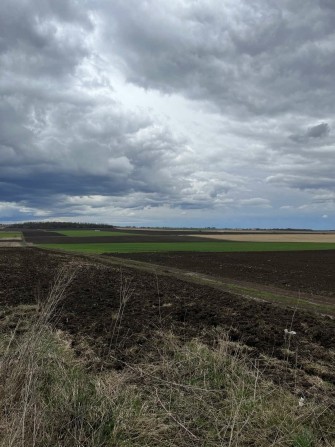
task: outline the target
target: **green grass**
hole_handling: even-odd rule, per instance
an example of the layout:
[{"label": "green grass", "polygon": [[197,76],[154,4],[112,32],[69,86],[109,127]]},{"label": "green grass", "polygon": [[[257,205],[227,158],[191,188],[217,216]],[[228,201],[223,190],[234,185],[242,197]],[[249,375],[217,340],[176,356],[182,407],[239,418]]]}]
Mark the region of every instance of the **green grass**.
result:
[{"label": "green grass", "polygon": [[17,232],[0,232],[0,239],[3,238],[19,238],[21,237],[21,233]]},{"label": "green grass", "polygon": [[192,252],[246,252],[269,251],[286,251],[309,250],[324,250],[335,249],[335,243],[300,243],[292,242],[288,243],[284,242],[179,242],[169,243],[165,242],[161,243],[157,242],[136,242],[132,243],[99,243],[77,244],[40,244],[39,246],[43,248],[59,249],[69,251],[100,254],[109,252],[114,253],[157,252],[187,251]]},{"label": "green grass", "polygon": [[57,231],[57,233],[67,236],[72,237],[92,237],[111,236],[134,236],[132,235],[134,234],[125,232],[109,231],[105,231],[85,230],[66,230],[62,231]]}]

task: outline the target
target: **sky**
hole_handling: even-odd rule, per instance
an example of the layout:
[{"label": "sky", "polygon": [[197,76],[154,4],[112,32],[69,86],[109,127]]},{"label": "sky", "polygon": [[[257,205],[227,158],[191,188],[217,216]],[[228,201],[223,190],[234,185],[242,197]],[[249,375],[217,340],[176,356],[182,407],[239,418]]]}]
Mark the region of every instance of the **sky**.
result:
[{"label": "sky", "polygon": [[335,0],[0,0],[0,222],[51,220],[105,223],[118,225],[237,228],[300,228],[333,229],[335,217]]}]

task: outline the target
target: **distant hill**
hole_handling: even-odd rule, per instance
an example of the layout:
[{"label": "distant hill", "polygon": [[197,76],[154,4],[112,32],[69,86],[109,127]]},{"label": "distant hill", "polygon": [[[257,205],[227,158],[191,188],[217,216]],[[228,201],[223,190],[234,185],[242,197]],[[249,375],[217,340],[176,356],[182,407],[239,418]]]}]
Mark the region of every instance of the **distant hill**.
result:
[{"label": "distant hill", "polygon": [[99,228],[104,229],[111,229],[116,228],[112,225],[106,224],[89,223],[67,222],[55,222],[51,221],[49,222],[27,222],[11,224],[6,226],[6,228],[27,229],[49,229],[47,230],[56,229],[95,229]]}]

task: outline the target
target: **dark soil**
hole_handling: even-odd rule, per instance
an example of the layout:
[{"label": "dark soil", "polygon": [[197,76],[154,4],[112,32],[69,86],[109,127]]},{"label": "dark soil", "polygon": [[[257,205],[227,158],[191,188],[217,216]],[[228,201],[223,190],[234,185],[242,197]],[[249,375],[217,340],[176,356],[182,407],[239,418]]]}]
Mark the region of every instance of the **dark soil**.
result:
[{"label": "dark soil", "polygon": [[[273,304],[253,301],[204,286],[188,283],[169,277],[156,275],[122,267],[106,265],[85,257],[51,253],[28,247],[22,248],[0,249],[0,307],[4,309],[21,304],[32,304],[45,295],[60,265],[75,265],[76,275],[60,308],[55,323],[58,327],[70,333],[75,350],[83,356],[88,349],[98,357],[97,361],[91,353],[90,361],[92,367],[108,366],[122,368],[126,362],[137,362],[154,355],[154,337],[157,330],[172,330],[185,339],[200,337],[208,343],[215,343],[216,337],[213,331],[219,327],[229,332],[231,340],[244,342],[250,349],[252,356],[263,359],[271,358],[282,365],[287,355],[288,340],[285,336],[284,329],[293,329],[297,334],[290,340],[290,352],[298,352],[298,357],[291,355],[288,360],[291,366],[296,366],[294,374],[282,366],[273,367],[270,361],[266,361],[266,371],[276,382],[298,383],[297,391],[313,394],[320,392],[319,377],[328,382],[335,384],[334,355],[335,343],[335,323],[333,319],[302,311],[282,308]],[[123,315],[121,321],[116,320],[122,296],[126,298]]]},{"label": "dark soil", "polygon": [[[23,231],[25,242],[37,244],[76,244],[99,243],[130,243],[139,242],[143,243],[150,242],[154,242],[158,243],[163,242],[192,242],[192,237],[181,234],[157,234],[153,232],[147,234],[143,233],[135,232],[131,235],[127,236],[97,236],[81,237],[77,236],[73,237],[69,236],[65,236],[55,232],[35,230],[30,230],[28,231]],[[196,242],[208,242],[208,239],[196,237]]]},{"label": "dark soil", "polygon": [[51,231],[37,230],[23,230],[22,233],[27,242],[33,242],[32,238],[33,239],[36,238],[40,238],[59,237],[64,237],[64,235],[62,235],[59,233]]},{"label": "dark soil", "polygon": [[[135,243],[137,242],[142,243],[153,242],[158,243],[165,242],[169,243],[176,242],[191,242],[195,240],[190,237],[184,236],[152,236],[144,235],[137,238],[136,235],[132,236],[99,236],[79,237],[75,237],[59,235],[54,237],[48,236],[37,236],[25,237],[26,242],[37,244],[71,244],[104,243]],[[208,242],[208,239],[205,239],[197,237],[195,241],[198,242]]]},{"label": "dark soil", "polygon": [[116,256],[150,263],[178,268],[190,271],[202,273],[222,278],[228,278],[255,283],[269,285],[295,291],[299,291],[313,295],[323,295],[335,301],[335,250],[325,250],[323,251],[259,252],[233,253],[187,253],[183,252],[155,253],[138,253],[120,254]]}]

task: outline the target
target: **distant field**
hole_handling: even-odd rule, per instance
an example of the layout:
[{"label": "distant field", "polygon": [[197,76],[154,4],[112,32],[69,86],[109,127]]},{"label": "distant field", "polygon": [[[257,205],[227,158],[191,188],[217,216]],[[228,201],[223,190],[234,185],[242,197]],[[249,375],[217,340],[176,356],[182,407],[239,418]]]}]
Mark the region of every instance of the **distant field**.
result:
[{"label": "distant field", "polygon": [[9,239],[7,238],[14,239],[19,238],[21,237],[21,233],[17,232],[0,232],[0,239],[5,238]]},{"label": "distant field", "polygon": [[320,234],[316,233],[284,234],[255,234],[215,234],[211,235],[209,234],[193,235],[193,237],[198,237],[215,240],[223,240],[248,242],[292,242],[331,243],[335,243],[335,233]]},{"label": "distant field", "polygon": [[132,233],[117,231],[106,231],[84,230],[63,230],[61,231],[57,231],[57,233],[67,236],[72,237],[95,237],[114,236],[130,236],[134,235]]},{"label": "distant field", "polygon": [[206,252],[246,252],[269,251],[288,251],[311,250],[335,250],[335,243],[291,242],[222,242],[224,241],[214,242],[176,242],[172,243],[164,242],[160,243],[158,242],[110,243],[71,244],[38,244],[41,248],[59,249],[68,251],[99,254],[104,253],[125,253],[148,252],[167,252],[171,251]]}]

